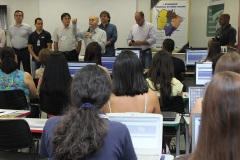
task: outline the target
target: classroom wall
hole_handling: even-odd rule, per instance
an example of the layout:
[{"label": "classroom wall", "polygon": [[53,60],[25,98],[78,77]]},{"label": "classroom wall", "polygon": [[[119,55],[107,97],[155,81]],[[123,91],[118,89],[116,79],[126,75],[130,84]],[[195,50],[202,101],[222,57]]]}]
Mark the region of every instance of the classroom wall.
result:
[{"label": "classroom wall", "polygon": [[[195,47],[206,47],[207,45],[207,40],[210,39],[206,37],[206,25],[207,11],[207,7],[209,3],[209,0],[191,0],[191,5],[190,28],[190,36],[189,38],[190,42],[190,46]],[[13,12],[18,9],[20,9],[24,11],[24,22],[30,24],[33,28],[34,30],[34,19],[39,16],[39,1],[37,0],[23,0],[19,1],[13,0],[0,0],[0,4],[3,5],[8,5],[8,23],[9,25],[14,23],[15,21],[14,22]],[[230,23],[231,23],[233,27],[237,29],[238,23],[238,7],[239,1],[237,0],[225,0],[225,13],[229,13],[231,17]],[[137,10],[142,10],[145,14],[145,19],[150,22],[150,6],[151,0],[137,0]],[[52,11],[50,10],[49,10],[45,12],[49,12],[49,18],[51,18],[51,12],[54,12],[54,6]],[[128,15],[132,17],[134,21],[134,12],[133,15]],[[7,44],[10,45],[9,39],[8,37]],[[167,0],[170,1],[172,0]]]}]

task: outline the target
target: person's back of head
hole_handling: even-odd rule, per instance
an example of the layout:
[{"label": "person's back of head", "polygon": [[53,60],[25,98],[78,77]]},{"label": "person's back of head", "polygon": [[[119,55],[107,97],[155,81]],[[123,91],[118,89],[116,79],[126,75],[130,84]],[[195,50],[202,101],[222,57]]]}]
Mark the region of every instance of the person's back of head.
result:
[{"label": "person's back of head", "polygon": [[72,77],[71,76],[68,67],[67,61],[64,55],[60,52],[55,52],[51,54],[50,54],[46,61],[45,67],[42,80],[42,83],[40,87],[40,94],[43,93],[47,93],[52,94],[50,93],[68,94],[65,92],[69,92],[69,85],[70,87]]},{"label": "person's back of head", "polygon": [[1,69],[4,73],[9,74],[14,71],[18,68],[17,62],[15,61],[16,57],[15,52],[11,47],[6,46],[6,47],[1,48],[0,52],[1,58],[0,56],[1,62]]},{"label": "person's back of head", "polygon": [[170,97],[172,92],[172,87],[171,83],[172,79],[174,76],[174,70],[173,63],[171,57],[168,53],[167,51],[163,50],[160,51],[158,51],[154,56],[151,63],[149,71],[149,77],[152,82],[153,82],[154,86],[155,89],[160,92],[162,101],[163,100],[169,100]]},{"label": "person's back of head", "polygon": [[98,65],[102,65],[101,58],[101,46],[96,42],[92,42],[88,44],[85,51],[84,61],[92,61],[97,62]]},{"label": "person's back of head", "polygon": [[44,64],[45,65],[47,59],[52,52],[53,54],[53,50],[46,48],[44,48],[40,50],[39,55],[40,62]]},{"label": "person's back of head", "polygon": [[217,63],[220,58],[220,57],[224,55],[224,53],[222,53],[215,55],[212,59],[212,74],[214,74],[215,68]]},{"label": "person's back of head", "polygon": [[148,92],[148,88],[147,83],[143,75],[143,71],[140,59],[138,58],[134,52],[127,50],[123,50],[117,57],[114,64],[113,71],[113,78],[112,82],[113,88],[113,93],[117,96],[133,96],[142,94]]},{"label": "person's back of head", "polygon": [[172,39],[168,38],[164,40],[162,46],[163,50],[168,51],[166,52],[172,53],[174,49],[175,45],[175,43]]},{"label": "person's back of head", "polygon": [[217,73],[225,71],[232,71],[240,74],[240,55],[236,52],[230,52],[226,53],[222,56],[221,57],[218,61],[216,65],[216,67],[214,73]]},{"label": "person's back of head", "polygon": [[198,160],[208,159],[229,160],[236,160],[240,159],[240,153],[236,151],[240,149],[239,141],[240,143],[240,127],[239,123],[240,119],[240,75],[236,73],[228,71],[216,73],[213,77],[206,90],[205,95],[203,100],[201,122],[199,133],[197,146],[193,154],[193,158],[191,159]]},{"label": "person's back of head", "polygon": [[70,109],[58,124],[53,135],[52,140],[53,152],[58,159],[69,159],[70,156],[72,160],[73,159],[84,159],[97,153],[101,151],[104,145],[104,138],[108,131],[108,125],[105,119],[100,117],[99,113],[101,108],[106,104],[110,97],[111,91],[111,84],[110,79],[106,72],[98,66],[92,65],[88,65],[79,70],[73,79],[71,87],[71,92],[72,106]]},{"label": "person's back of head", "polygon": [[208,49],[208,54],[206,60],[211,61],[214,56],[221,53],[221,46],[219,42],[214,41],[212,42],[211,43]]}]

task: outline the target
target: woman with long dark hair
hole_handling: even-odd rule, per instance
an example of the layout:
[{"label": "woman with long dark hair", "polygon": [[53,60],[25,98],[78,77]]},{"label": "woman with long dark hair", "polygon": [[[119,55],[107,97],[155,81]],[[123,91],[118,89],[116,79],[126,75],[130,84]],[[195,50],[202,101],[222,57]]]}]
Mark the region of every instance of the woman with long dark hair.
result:
[{"label": "woman with long dark hair", "polygon": [[114,64],[112,77],[113,75],[112,84],[113,88],[112,89],[112,93],[107,105],[105,105],[104,110],[105,113],[118,112],[129,112],[152,113],[160,113],[160,107],[158,98],[155,92],[148,89],[147,83],[143,75],[143,71],[140,59],[136,55],[136,54],[129,50],[125,50],[120,53],[116,59]]},{"label": "woman with long dark hair", "polygon": [[147,80],[149,88],[157,93],[158,97],[160,97],[161,101],[169,101],[171,96],[178,96],[176,95],[182,96],[182,91],[183,85],[180,81],[175,78],[174,77],[174,69],[171,57],[167,51],[161,50],[156,53],[153,58],[150,66],[149,73],[149,78],[147,78]]},{"label": "woman with long dark hair", "polygon": [[216,73],[213,77],[211,81],[208,85],[203,101],[200,130],[199,131],[197,145],[192,155],[186,155],[175,159],[179,160],[186,160],[190,159],[195,160],[240,160],[240,123],[239,125],[240,119],[240,74],[229,71],[223,71],[225,72]]},{"label": "woman with long dark hair", "polygon": [[56,159],[69,159],[106,160],[106,159],[113,160],[135,160],[137,159],[127,127],[123,124],[110,121],[106,115],[101,110],[104,105],[109,99],[111,92],[111,85],[110,78],[102,68],[93,65],[89,65],[82,68],[74,77],[71,88],[71,94],[72,104],[70,109],[64,116],[60,117],[56,116],[52,118],[48,119],[44,128],[41,140],[40,155],[47,157],[51,160]]}]

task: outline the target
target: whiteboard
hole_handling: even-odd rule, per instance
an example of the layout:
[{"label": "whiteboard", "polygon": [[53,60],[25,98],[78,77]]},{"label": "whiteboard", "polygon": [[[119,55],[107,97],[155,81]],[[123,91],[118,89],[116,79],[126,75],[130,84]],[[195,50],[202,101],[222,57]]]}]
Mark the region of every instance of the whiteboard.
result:
[{"label": "whiteboard", "polygon": [[[96,0],[57,0],[59,1],[53,0],[39,0],[39,15],[43,20],[43,28],[47,31],[52,35],[54,31],[58,26],[62,25],[61,18],[61,14],[65,12],[69,13],[72,19],[77,17],[78,21],[77,25],[80,31],[84,31],[88,29],[89,25],[88,24],[88,20],[91,15],[96,15],[99,17],[100,13],[105,10],[109,12],[111,17],[110,23],[116,25],[118,32],[118,38],[115,44],[115,48],[122,47],[127,47],[127,38],[130,31],[132,25],[136,23],[134,17],[136,11],[137,5],[137,0],[100,0],[102,1]],[[85,45],[83,41],[81,52],[81,56],[85,53]],[[101,23],[99,19],[99,24]]]}]

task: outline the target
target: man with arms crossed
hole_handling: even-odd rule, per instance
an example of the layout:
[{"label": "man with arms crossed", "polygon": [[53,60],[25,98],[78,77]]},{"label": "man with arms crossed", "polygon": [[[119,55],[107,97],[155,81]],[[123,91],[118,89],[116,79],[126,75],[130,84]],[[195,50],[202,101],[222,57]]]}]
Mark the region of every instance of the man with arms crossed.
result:
[{"label": "man with arms crossed", "polygon": [[72,20],[73,26],[73,34],[83,39],[85,43],[85,47],[86,46],[91,42],[97,42],[101,47],[101,53],[104,54],[105,52],[106,40],[107,42],[106,32],[98,27],[98,24],[99,20],[97,16],[93,15],[89,17],[89,29],[86,31],[81,32],[76,30],[77,24],[77,19],[76,18]]},{"label": "man with arms crossed", "polygon": [[18,62],[18,69],[20,69],[20,65],[22,61],[22,63],[24,70],[25,71],[31,74],[30,61],[30,55],[28,51],[28,38],[29,36],[32,32],[32,28],[27,24],[22,22],[24,15],[23,11],[17,10],[14,13],[14,18],[16,22],[16,23],[10,26],[9,29],[10,40],[12,44],[13,49],[14,49],[17,56]]},{"label": "man with arms crossed", "polygon": [[0,30],[0,49],[5,46],[6,39],[5,35],[5,31],[1,29]]},{"label": "man with arms crossed", "polygon": [[234,47],[234,45],[236,42],[236,36],[237,32],[236,32],[235,28],[232,27],[230,23],[229,25],[230,17],[230,15],[228,14],[221,14],[219,18],[219,23],[221,26],[221,27],[217,29],[215,37],[215,40],[219,42],[221,45],[222,46],[229,46]]},{"label": "man with arms crossed", "polygon": [[32,77],[35,77],[35,71],[40,68],[41,64],[40,60],[38,56],[41,49],[46,48],[52,49],[52,44],[51,35],[49,32],[44,30],[43,27],[43,21],[41,18],[37,18],[36,17],[35,22],[36,31],[31,33],[29,36],[28,41],[28,49],[30,53],[32,56]]},{"label": "man with arms crossed", "polygon": [[117,33],[117,29],[115,25],[110,23],[110,18],[111,18],[109,13],[106,11],[102,11],[100,14],[101,23],[102,24],[98,25],[100,29],[101,29],[105,31],[107,35],[107,39],[105,51],[104,55],[114,56],[115,54],[115,45],[114,45],[117,39],[118,34]]},{"label": "man with arms crossed", "polygon": [[144,17],[144,13],[141,11],[139,11],[135,13],[135,19],[137,24],[133,25],[131,29],[130,33],[127,40],[128,40],[128,45],[137,48],[142,48],[142,64],[144,69],[149,69],[150,64],[152,59],[151,44],[152,46],[155,42],[156,44],[156,32],[154,28],[153,24],[149,23],[150,22],[145,21]]},{"label": "man with arms crossed", "polygon": [[66,57],[67,61],[78,61],[78,57],[80,52],[82,43],[80,38],[77,37],[73,35],[73,28],[70,24],[71,17],[69,13],[63,13],[61,16],[61,20],[63,24],[63,25],[56,28],[53,34],[54,46],[54,51],[61,51],[64,55]]}]

